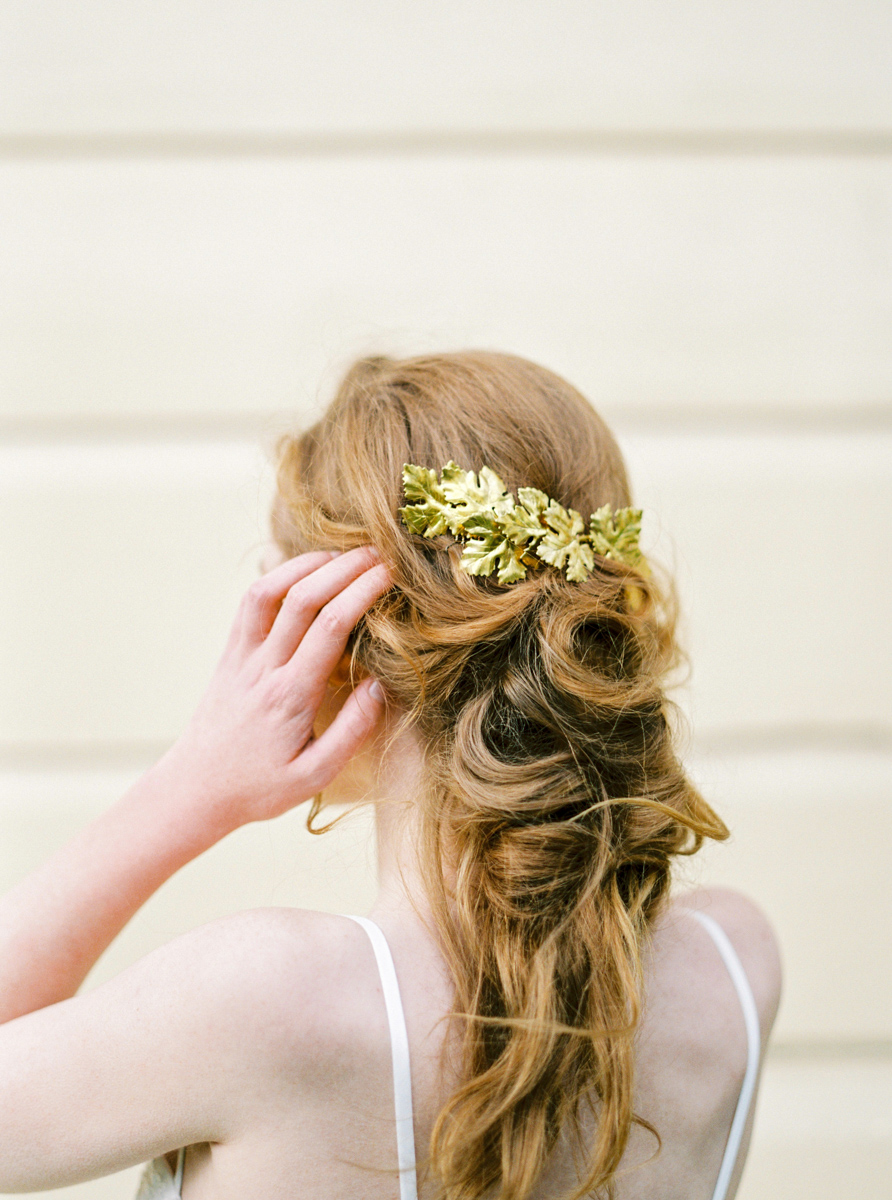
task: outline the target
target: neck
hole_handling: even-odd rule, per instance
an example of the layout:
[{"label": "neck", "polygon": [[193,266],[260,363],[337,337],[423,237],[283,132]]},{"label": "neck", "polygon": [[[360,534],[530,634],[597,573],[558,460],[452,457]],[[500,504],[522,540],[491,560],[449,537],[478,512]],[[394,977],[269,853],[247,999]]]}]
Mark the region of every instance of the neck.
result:
[{"label": "neck", "polygon": [[395,716],[388,720],[377,741],[376,768],[369,798],[373,800],[375,816],[379,891],[373,908],[374,914],[408,917],[412,913],[425,922],[431,910],[423,886],[418,854],[418,800],[423,784],[423,751],[414,730],[401,728]]}]

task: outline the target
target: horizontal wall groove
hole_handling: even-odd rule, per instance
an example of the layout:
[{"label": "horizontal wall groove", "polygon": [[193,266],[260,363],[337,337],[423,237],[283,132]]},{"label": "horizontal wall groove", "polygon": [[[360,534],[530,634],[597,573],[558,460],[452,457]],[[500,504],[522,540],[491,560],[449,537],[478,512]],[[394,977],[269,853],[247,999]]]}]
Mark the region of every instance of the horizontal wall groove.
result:
[{"label": "horizontal wall groove", "polygon": [[[293,411],[207,414],[186,412],[166,414],[132,413],[112,413],[92,416],[48,415],[42,416],[0,414],[0,444],[21,445],[91,444],[113,442],[142,445],[146,442],[260,441],[265,444],[269,439],[307,423],[307,407],[296,403]],[[888,426],[892,429],[892,407],[890,407]]]},{"label": "horizontal wall groove", "polygon": [[804,724],[792,723],[785,725],[778,723],[709,729],[697,734],[696,729],[691,738],[695,754],[712,757],[733,757],[762,754],[798,754],[804,752],[820,752],[892,755],[892,728],[884,723],[869,724],[851,723],[815,723]]},{"label": "horizontal wall groove", "polygon": [[134,771],[145,770],[154,763],[170,748],[173,740],[126,740],[117,741],[80,743],[0,743],[0,773],[10,773]]},{"label": "horizontal wall groove", "polygon": [[768,1051],[768,1060],[790,1062],[830,1060],[837,1061],[850,1059],[892,1061],[892,1040],[864,1040],[846,1039],[838,1040],[806,1038],[797,1039],[788,1037],[781,1039],[772,1039]]},{"label": "horizontal wall groove", "polygon": [[[828,725],[746,727],[709,731],[692,737],[693,757],[742,757],[761,754],[794,755],[812,751],[892,756],[892,728],[881,725]],[[169,749],[172,741],[151,739],[126,740],[114,741],[0,743],[0,772],[137,770],[148,767]]]},{"label": "horizontal wall groove", "polygon": [[[91,443],[109,440],[140,443],[146,439],[183,441],[267,439],[305,424],[312,412],[296,401],[293,409],[221,413],[114,413],[78,416],[66,415],[0,414],[0,443]],[[757,433],[842,433],[887,432],[892,430],[892,398],[888,401],[809,406],[806,402],[786,408],[755,404],[750,405],[716,404],[691,405],[623,404],[612,409],[608,403],[599,407],[618,433],[684,434]]]},{"label": "horizontal wall groove", "polygon": [[868,129],[732,129],[602,129],[387,130],[311,132],[299,131],[170,131],[15,133],[0,134],[0,159],[16,160],[27,159],[226,158],[276,157],[293,158],[478,154],[554,154],[752,156],[814,155],[839,157],[892,155],[892,128]]},{"label": "horizontal wall groove", "polygon": [[690,405],[624,404],[613,409],[607,403],[600,406],[617,431],[682,434],[687,433],[828,433],[857,433],[892,430],[892,401],[862,402],[849,403],[841,399],[837,404],[810,404],[803,400],[784,408],[776,405],[719,403]]}]

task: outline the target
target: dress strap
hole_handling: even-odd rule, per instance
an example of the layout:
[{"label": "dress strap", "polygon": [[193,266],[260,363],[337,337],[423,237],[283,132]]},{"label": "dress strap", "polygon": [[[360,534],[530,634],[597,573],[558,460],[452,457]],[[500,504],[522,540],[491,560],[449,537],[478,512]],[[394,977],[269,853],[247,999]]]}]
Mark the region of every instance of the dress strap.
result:
[{"label": "dress strap", "polygon": [[699,910],[688,909],[684,910],[702,925],[710,935],[724,962],[738,996],[743,1014],[747,1038],[747,1065],[724,1153],[712,1200],[725,1200],[737,1159],[757,1081],[761,1049],[761,1038],[758,1014],[751,988],[739,958],[724,930],[711,916]]},{"label": "dress strap", "polygon": [[178,1152],[174,1178],[175,1196],[181,1197],[183,1179],[185,1162],[185,1157],[186,1147],[181,1147]]},{"label": "dress strap", "polygon": [[367,918],[349,916],[365,930],[373,947],[381,981],[390,1033],[392,1060],[397,1149],[400,1178],[400,1200],[417,1200],[417,1189],[409,1045],[401,996],[392,956],[384,933],[376,923]]}]

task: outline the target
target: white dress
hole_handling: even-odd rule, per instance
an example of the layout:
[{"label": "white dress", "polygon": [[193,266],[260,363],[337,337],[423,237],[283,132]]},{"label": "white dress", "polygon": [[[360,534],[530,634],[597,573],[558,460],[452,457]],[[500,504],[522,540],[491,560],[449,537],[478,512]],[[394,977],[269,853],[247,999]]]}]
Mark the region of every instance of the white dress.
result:
[{"label": "white dress", "polygon": [[181,1200],[181,1192],[185,1153],[185,1148],[181,1148],[178,1154],[176,1171],[172,1173],[167,1159],[163,1157],[154,1160],[147,1165],[141,1178],[136,1200]]}]

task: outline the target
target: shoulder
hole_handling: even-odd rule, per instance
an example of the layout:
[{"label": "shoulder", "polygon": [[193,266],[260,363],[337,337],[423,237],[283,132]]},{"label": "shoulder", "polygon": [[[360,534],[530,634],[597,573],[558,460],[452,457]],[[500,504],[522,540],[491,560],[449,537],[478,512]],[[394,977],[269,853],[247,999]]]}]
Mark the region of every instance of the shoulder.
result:
[{"label": "shoulder", "polygon": [[780,1000],[782,984],[782,966],[779,942],[771,923],[761,908],[750,898],[735,890],[722,887],[709,887],[681,894],[672,901],[658,923],[664,929],[672,929],[689,948],[696,938],[700,948],[692,950],[701,962],[713,961],[713,973],[722,979],[726,970],[705,930],[698,931],[688,915],[690,911],[700,912],[712,918],[725,933],[738,957],[755,999],[764,1042],[775,1020]]},{"label": "shoulder", "polygon": [[266,1008],[283,1003],[299,1006],[306,1021],[319,1014],[329,1014],[340,993],[350,996],[358,979],[377,976],[367,934],[352,920],[341,915],[291,908],[267,908],[242,911],[192,931],[182,940],[181,954],[195,955],[220,983],[228,1000],[243,998],[252,1004],[262,999]]},{"label": "shoulder", "polygon": [[774,1020],[780,995],[780,964],[776,940],[770,925],[758,906],[741,894],[725,889],[709,888],[674,897],[655,920],[645,960],[645,1000],[639,1037],[639,1074],[654,1111],[669,1106],[676,1131],[683,1128],[684,1138],[725,1136],[742,1085],[747,1062],[747,1034],[740,1001],[729,972],[709,932],[689,914],[692,910],[708,914],[724,931],[738,957],[751,988],[757,1008],[763,1050]]},{"label": "shoulder", "polygon": [[338,1048],[358,1049],[358,1037],[369,1024],[370,994],[374,992],[379,978],[366,933],[354,922],[342,916],[305,910],[270,908],[239,912],[191,931],[142,960],[142,972],[154,990],[177,996],[187,1022],[213,1032],[213,1042],[231,1054],[237,1051],[259,1073],[272,1063],[278,1071],[286,1060],[299,1073]]},{"label": "shoulder", "polygon": [[[280,909],[245,912],[201,927],[166,944],[97,988],[0,1026],[0,1115],[14,1147],[37,1165],[26,1191],[83,1178],[85,1161],[96,1176],[184,1144],[227,1141],[268,1124],[272,1112],[290,1109],[336,1083],[337,1075],[355,1090],[357,1071],[376,1081],[387,1074],[368,1070],[383,1043],[368,990],[377,982],[373,955],[362,944],[365,932],[346,918]],[[73,1111],[93,1139],[87,1160],[80,1137],[71,1142]],[[10,1170],[9,1159],[0,1152],[0,1172]],[[48,1144],[54,1148],[51,1157],[41,1151]]]}]

